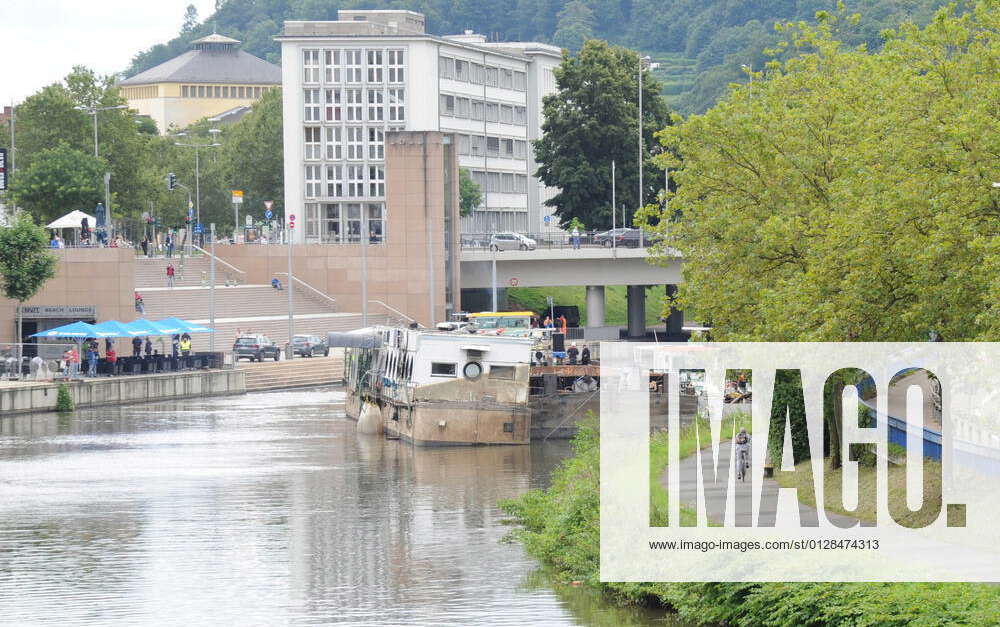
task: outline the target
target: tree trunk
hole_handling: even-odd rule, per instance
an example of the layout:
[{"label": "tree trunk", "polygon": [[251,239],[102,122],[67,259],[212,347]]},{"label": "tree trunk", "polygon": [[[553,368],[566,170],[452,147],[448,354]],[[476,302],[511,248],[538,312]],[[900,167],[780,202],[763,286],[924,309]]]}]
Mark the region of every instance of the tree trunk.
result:
[{"label": "tree trunk", "polygon": [[833,384],[832,394],[833,406],[833,414],[831,422],[830,437],[830,469],[839,469],[842,464],[842,444],[843,422],[843,404],[842,397],[844,388],[844,384],[839,381]]}]

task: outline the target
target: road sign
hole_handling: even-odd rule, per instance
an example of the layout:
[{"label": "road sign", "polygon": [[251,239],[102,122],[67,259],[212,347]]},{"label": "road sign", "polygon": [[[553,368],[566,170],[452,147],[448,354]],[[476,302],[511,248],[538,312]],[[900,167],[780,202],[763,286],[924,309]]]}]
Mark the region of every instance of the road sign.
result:
[{"label": "road sign", "polygon": [[295,228],[295,221],[296,217],[295,214],[290,214],[288,219],[289,223],[289,229],[292,230]]},{"label": "road sign", "polygon": [[4,191],[8,189],[7,174],[7,157],[8,153],[6,148],[0,148],[0,191]]},{"label": "road sign", "polygon": [[188,214],[188,218],[192,218],[194,215],[194,210],[193,208],[189,206],[187,216]]},{"label": "road sign", "polygon": [[517,287],[519,283],[519,281],[517,277],[512,277],[509,281],[510,285],[513,287]]},{"label": "road sign", "polygon": [[202,224],[196,224],[194,227],[194,233],[196,234],[202,234],[204,229]]},{"label": "road sign", "polygon": [[273,216],[273,213],[270,208],[269,208],[265,211],[264,216],[266,220],[271,220]]},{"label": "road sign", "polygon": [[253,226],[253,220],[251,215],[247,214],[245,217],[245,224],[248,228]]},{"label": "road sign", "polygon": [[543,217],[543,220],[544,224],[549,225],[551,221],[551,216],[549,215],[547,215]]},{"label": "road sign", "polygon": [[273,201],[267,200],[269,201],[264,201],[264,205],[266,210],[270,211],[273,207]]},{"label": "road sign", "polygon": [[237,204],[243,204],[243,190],[232,190],[232,203]]}]

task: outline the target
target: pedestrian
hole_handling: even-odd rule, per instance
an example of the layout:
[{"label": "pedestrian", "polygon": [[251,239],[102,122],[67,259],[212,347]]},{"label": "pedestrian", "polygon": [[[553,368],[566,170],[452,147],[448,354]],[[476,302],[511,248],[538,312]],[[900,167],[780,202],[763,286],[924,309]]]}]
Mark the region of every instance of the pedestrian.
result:
[{"label": "pedestrian", "polygon": [[179,357],[180,351],[180,336],[176,334],[172,336],[172,356],[175,360]]},{"label": "pedestrian", "polygon": [[575,226],[572,232],[572,243],[573,249],[578,250],[580,249],[580,233],[579,228]]},{"label": "pedestrian", "polygon": [[561,314],[558,318],[560,325],[560,329],[561,333],[566,334],[568,329],[567,320],[564,315]]},{"label": "pedestrian", "polygon": [[144,235],[141,245],[142,251],[144,256],[149,256],[149,249],[150,243],[148,235]]},{"label": "pedestrian", "polygon": [[97,350],[96,340],[88,342],[87,349],[88,370],[87,377],[96,377],[97,362],[99,354]]},{"label": "pedestrian", "polygon": [[576,365],[579,351],[575,343],[572,343],[567,352],[569,359],[569,365]]},{"label": "pedestrian", "polygon": [[545,328],[549,329],[554,328],[554,325],[552,319],[547,315],[545,318],[543,323]]},{"label": "pedestrian", "polygon": [[106,338],[105,341],[105,352],[106,352],[113,349],[113,340],[110,338]]},{"label": "pedestrian", "polygon": [[171,263],[168,263],[166,267],[167,285],[168,287],[173,288],[174,286],[174,282],[175,270]]},{"label": "pedestrian", "polygon": [[72,353],[71,349],[68,349],[63,352],[61,363],[61,368],[63,376],[69,376],[71,367],[72,357]]},{"label": "pedestrian", "polygon": [[165,240],[166,257],[171,259],[174,246],[174,240],[172,234],[168,231],[166,235]]},{"label": "pedestrian", "polygon": [[117,373],[115,371],[117,362],[117,355],[112,344],[106,349],[106,361],[109,366],[109,377]]},{"label": "pedestrian", "polygon": [[191,339],[189,335],[185,333],[182,337],[180,341],[180,348],[182,356],[186,358],[190,356],[192,345]]},{"label": "pedestrian", "polygon": [[741,393],[746,393],[746,386],[747,382],[746,377],[744,373],[740,373],[737,380],[737,384],[738,388]]},{"label": "pedestrian", "polygon": [[144,315],[144,302],[141,296],[138,292],[135,292],[135,307],[136,311],[140,314],[140,316]]},{"label": "pedestrian", "polygon": [[142,346],[143,343],[141,338],[137,337],[132,339],[133,354],[133,358],[138,358],[141,356]]},{"label": "pedestrian", "polygon": [[75,346],[70,348],[70,357],[69,361],[70,369],[70,376],[75,378],[79,375],[80,356]]},{"label": "pedestrian", "polygon": [[589,365],[591,361],[591,353],[589,348],[585,345],[581,353],[581,365]]},{"label": "pedestrian", "polygon": [[147,336],[145,342],[144,347],[145,359],[151,359],[153,352],[153,347],[151,339]]},{"label": "pedestrian", "polygon": [[272,288],[276,289],[276,290],[280,291],[282,290],[282,286],[280,280],[275,277],[276,278],[272,278],[271,284]]},{"label": "pedestrian", "polygon": [[53,248],[59,248],[59,243],[57,237],[57,236],[53,230],[50,242],[50,247]]}]

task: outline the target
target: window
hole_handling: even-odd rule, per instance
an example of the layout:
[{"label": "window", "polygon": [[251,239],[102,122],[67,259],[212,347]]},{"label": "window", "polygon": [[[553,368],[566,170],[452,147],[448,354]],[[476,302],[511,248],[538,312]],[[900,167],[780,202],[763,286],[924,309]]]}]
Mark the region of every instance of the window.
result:
[{"label": "window", "polygon": [[471,144],[470,137],[467,135],[458,135],[458,153],[461,155],[470,155]]},{"label": "window", "polygon": [[349,121],[363,121],[363,112],[362,89],[346,89],[346,95],[347,115],[346,119]]},{"label": "window", "polygon": [[512,89],[513,87],[513,72],[511,69],[501,68],[499,71],[499,85],[501,88]]},{"label": "window", "polygon": [[198,86],[198,97],[205,97],[205,86],[201,85],[202,86]]},{"label": "window", "polygon": [[325,116],[326,121],[342,121],[342,94],[340,89],[325,89],[325,95],[326,99]]},{"label": "window", "polygon": [[515,124],[524,126],[527,125],[527,121],[526,108],[522,106],[515,106],[513,114],[514,122]]},{"label": "window", "polygon": [[431,376],[439,376],[456,377],[456,363],[431,362]]},{"label": "window", "polygon": [[363,147],[363,128],[359,126],[346,127],[347,139],[347,160],[364,160]]},{"label": "window", "polygon": [[514,139],[501,139],[501,152],[503,157],[510,158],[514,158]]},{"label": "window", "polygon": [[521,174],[517,174],[515,177],[515,193],[527,193],[527,175]]},{"label": "window", "polygon": [[455,60],[447,57],[441,57],[439,63],[439,73],[440,77],[449,79],[454,78],[455,72]]},{"label": "window", "polygon": [[509,105],[500,105],[500,122],[508,124],[513,124],[513,106]]},{"label": "window", "polygon": [[320,79],[319,68],[319,60],[320,56],[318,50],[303,50],[303,83],[319,83]]},{"label": "window", "polygon": [[383,197],[385,194],[385,174],[383,166],[375,165],[370,165],[368,174],[369,192],[369,197]]},{"label": "window", "polygon": [[370,83],[383,83],[383,52],[380,50],[367,50],[367,81]]},{"label": "window", "polygon": [[486,186],[486,181],[485,172],[478,170],[472,170],[470,173],[470,178],[479,186],[481,190],[485,190]]},{"label": "window", "polygon": [[404,83],[404,50],[388,50],[388,83]]},{"label": "window", "polygon": [[451,95],[441,94],[440,101],[441,115],[451,116],[455,114],[455,97]]},{"label": "window", "polygon": [[186,98],[189,97],[189,87],[185,85],[181,89],[182,97]]},{"label": "window", "polygon": [[499,105],[496,103],[486,103],[486,121],[491,122],[497,122],[499,118]]},{"label": "window", "polygon": [[515,366],[490,365],[489,376],[490,379],[501,379],[514,380]]},{"label": "window", "polygon": [[345,218],[347,230],[346,237],[346,241],[354,243],[360,242],[361,226],[361,203],[346,203],[344,207]]},{"label": "window", "polygon": [[258,100],[261,96],[262,92],[262,88],[258,86],[253,88],[254,92],[254,98]]},{"label": "window", "polygon": [[[304,120],[308,122],[320,122],[320,89],[304,89]],[[240,91],[244,90],[241,86]]]},{"label": "window", "polygon": [[456,98],[456,113],[457,117],[464,118],[468,118],[470,114],[470,100],[467,98]]},{"label": "window", "polygon": [[389,115],[388,119],[391,121],[402,121],[405,119],[404,114],[404,95],[405,97],[404,89],[388,89]]},{"label": "window", "polygon": [[496,172],[487,172],[487,183],[486,187],[487,191],[492,192],[500,192],[500,173]]},{"label": "window", "polygon": [[472,63],[470,73],[470,82],[476,84],[483,84],[483,65],[476,63]]},{"label": "window", "polygon": [[338,204],[325,204],[323,238],[325,242],[339,243],[341,240],[342,226],[341,217],[341,206]]},{"label": "window", "polygon": [[244,86],[240,86],[239,88],[238,86],[238,97],[240,98],[244,98],[246,97],[245,88]]},{"label": "window", "polygon": [[519,71],[513,71],[513,86],[515,90],[522,91],[526,91],[526,76],[525,72]]},{"label": "window", "polygon": [[367,203],[369,239],[370,243],[377,244],[383,243],[385,234],[384,213],[384,207],[382,203]]},{"label": "window", "polygon": [[514,158],[519,159],[527,159],[527,142],[523,140],[514,140]]},{"label": "window", "polygon": [[469,81],[470,65],[468,61],[462,60],[455,60],[455,79],[461,81]]},{"label": "window", "polygon": [[328,84],[339,84],[341,81],[341,50],[324,50],[325,72],[325,82]]},{"label": "window", "polygon": [[327,197],[343,197],[343,166],[339,165],[326,165]]},{"label": "window", "polygon": [[473,100],[471,104],[471,119],[480,121],[484,119],[484,105],[483,101]]},{"label": "window", "polygon": [[315,203],[308,203],[304,204],[305,216],[306,236],[314,238],[318,235],[319,221],[319,205]]},{"label": "window", "polygon": [[484,136],[478,135],[472,135],[471,138],[471,155],[481,155],[485,154],[485,146],[486,140]]},{"label": "window", "polygon": [[376,160],[380,161],[384,159],[384,130],[380,127],[368,127],[368,156],[369,160]]},{"label": "window", "polygon": [[305,159],[312,160],[321,158],[321,129],[318,127],[305,127]]},{"label": "window", "polygon": [[499,156],[499,146],[500,142],[499,138],[495,137],[486,137],[486,151],[488,156]]},{"label": "window", "polygon": [[209,87],[209,96],[217,98],[221,97],[221,86],[215,86],[213,87]]},{"label": "window", "polygon": [[485,85],[490,86],[496,87],[498,83],[498,68],[494,67],[485,67]]},{"label": "window", "polygon": [[343,50],[345,62],[346,83],[362,83],[362,50]]},{"label": "window", "polygon": [[222,97],[225,98],[229,98],[230,96],[230,88],[227,86],[223,86],[222,91]]},{"label": "window", "polygon": [[384,92],[379,89],[367,89],[368,97],[368,121],[384,121]]},{"label": "window", "polygon": [[[364,197],[364,166],[360,165],[347,165],[348,185],[347,193],[349,197]],[[360,233],[360,229],[356,232]]]},{"label": "window", "polygon": [[317,165],[307,165],[305,168],[305,193],[306,197],[313,198],[317,197],[321,195],[321,166]]},{"label": "window", "polygon": [[326,160],[342,160],[342,127],[338,126],[327,126],[325,130],[326,156]]},{"label": "window", "polygon": [[502,173],[500,182],[501,186],[501,192],[506,193],[515,193],[514,182],[514,173]]}]

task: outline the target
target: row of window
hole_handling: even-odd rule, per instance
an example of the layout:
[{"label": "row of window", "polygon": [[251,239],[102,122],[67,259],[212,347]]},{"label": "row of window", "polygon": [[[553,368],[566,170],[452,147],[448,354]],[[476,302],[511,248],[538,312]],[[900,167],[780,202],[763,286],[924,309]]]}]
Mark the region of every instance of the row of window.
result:
[{"label": "row of window", "polygon": [[403,49],[308,49],[303,51],[303,83],[308,84],[317,84],[321,82],[328,84],[336,84],[385,83],[400,84],[405,82],[405,58]]},{"label": "row of window", "polygon": [[404,130],[402,127],[362,126],[306,126],[304,130],[304,158],[311,161],[324,159],[328,161],[361,161],[365,160],[376,161],[384,160],[384,142],[385,132]]},{"label": "row of window", "polygon": [[384,164],[349,164],[305,165],[305,198],[311,198],[380,198],[385,196],[385,171]]},{"label": "row of window", "polygon": [[308,241],[327,243],[358,243],[363,241],[363,211],[367,212],[368,240],[371,244],[384,243],[386,234],[385,208],[383,203],[363,203],[350,202],[346,203],[305,203],[305,234]]},{"label": "row of window", "polygon": [[305,122],[322,122],[333,123],[345,121],[350,122],[405,122],[405,90],[401,88],[379,89],[329,88],[331,89],[305,89],[303,95]]},{"label": "row of window", "polygon": [[466,233],[522,232],[530,232],[528,221],[528,216],[526,208],[515,209],[511,208],[497,208],[491,207],[487,209],[478,209],[467,216],[461,217],[461,232]]},{"label": "row of window", "polygon": [[474,170],[470,170],[470,177],[479,186],[482,191],[498,193],[527,193],[527,175],[505,172]]},{"label": "row of window", "polygon": [[503,123],[523,126],[527,126],[527,112],[524,106],[505,104],[480,100],[447,94],[440,94],[440,115],[482,121]]},{"label": "row of window", "polygon": [[527,160],[528,141],[517,139],[491,136],[458,134],[458,154],[463,155],[495,157],[522,160]]},{"label": "row of window", "polygon": [[129,100],[154,98],[159,95],[159,86],[155,85],[150,86],[134,87],[128,87],[123,89],[123,94],[125,98]]},{"label": "row of window", "polygon": [[248,98],[259,99],[264,93],[276,87],[244,86],[212,85],[183,85],[181,88],[181,96],[187,98],[239,98],[246,99]]},{"label": "row of window", "polygon": [[523,71],[500,67],[487,66],[471,61],[442,56],[439,60],[439,77],[460,81],[522,91],[526,91],[526,75]]}]

